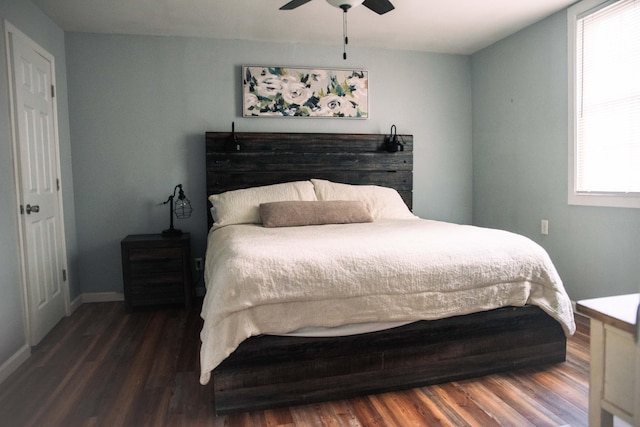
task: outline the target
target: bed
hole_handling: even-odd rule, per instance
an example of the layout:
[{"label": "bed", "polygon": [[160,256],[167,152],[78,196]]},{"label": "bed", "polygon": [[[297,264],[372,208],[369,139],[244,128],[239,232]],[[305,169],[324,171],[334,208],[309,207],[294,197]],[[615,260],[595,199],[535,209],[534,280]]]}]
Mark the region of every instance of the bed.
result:
[{"label": "bed", "polygon": [[[575,330],[570,302],[547,252],[527,238],[511,233],[417,218],[409,210],[412,200],[413,136],[399,135],[403,150],[386,152],[384,134],[225,133],[207,132],[206,137],[207,196],[212,211],[205,267],[207,291],[202,311],[201,384],[213,383],[216,413],[225,413],[315,402],[426,385],[566,360],[566,337]],[[292,246],[291,242],[305,242],[302,246]]]}]

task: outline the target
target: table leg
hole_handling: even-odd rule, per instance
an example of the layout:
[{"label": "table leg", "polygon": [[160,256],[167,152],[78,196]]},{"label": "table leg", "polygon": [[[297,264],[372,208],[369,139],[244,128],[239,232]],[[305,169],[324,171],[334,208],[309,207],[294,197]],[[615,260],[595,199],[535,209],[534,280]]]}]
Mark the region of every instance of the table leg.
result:
[{"label": "table leg", "polygon": [[604,391],[604,361],[605,357],[604,334],[604,324],[600,321],[596,320],[592,318],[590,322],[590,374],[589,397],[589,427],[613,427],[613,415],[602,409],[601,402]]}]

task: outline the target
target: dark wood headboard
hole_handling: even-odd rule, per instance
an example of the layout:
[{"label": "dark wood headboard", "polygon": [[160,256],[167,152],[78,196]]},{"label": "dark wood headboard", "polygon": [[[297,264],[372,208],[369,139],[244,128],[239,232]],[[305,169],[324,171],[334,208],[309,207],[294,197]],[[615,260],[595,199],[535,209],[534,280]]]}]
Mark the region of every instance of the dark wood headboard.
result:
[{"label": "dark wood headboard", "polygon": [[[206,132],[206,184],[207,196],[232,190],[314,178],[350,184],[369,184],[390,187],[398,191],[409,208],[412,209],[413,171],[413,135],[397,135],[405,150],[391,153],[385,151],[384,144],[387,134],[258,133]],[[208,214],[208,226],[212,226],[212,219]]]}]

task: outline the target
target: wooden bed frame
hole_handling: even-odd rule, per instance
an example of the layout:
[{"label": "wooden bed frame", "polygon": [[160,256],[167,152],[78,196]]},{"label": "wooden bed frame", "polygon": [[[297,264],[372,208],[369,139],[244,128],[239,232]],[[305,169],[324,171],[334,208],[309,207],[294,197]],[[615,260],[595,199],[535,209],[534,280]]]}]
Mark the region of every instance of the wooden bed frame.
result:
[{"label": "wooden bed frame", "polygon": [[[422,321],[389,330],[359,335],[329,338],[312,338],[265,336],[253,337],[245,341],[212,372],[216,411],[220,414],[340,399],[361,395],[403,389],[468,378],[519,368],[565,361],[567,340],[560,324],[535,306],[519,307],[511,307],[433,321]],[[242,188],[315,178],[353,184],[373,184],[396,188],[411,209],[412,201],[413,136],[399,135],[405,150],[389,154],[384,148],[387,135],[373,134],[231,133],[207,132],[206,137],[207,195]]]}]

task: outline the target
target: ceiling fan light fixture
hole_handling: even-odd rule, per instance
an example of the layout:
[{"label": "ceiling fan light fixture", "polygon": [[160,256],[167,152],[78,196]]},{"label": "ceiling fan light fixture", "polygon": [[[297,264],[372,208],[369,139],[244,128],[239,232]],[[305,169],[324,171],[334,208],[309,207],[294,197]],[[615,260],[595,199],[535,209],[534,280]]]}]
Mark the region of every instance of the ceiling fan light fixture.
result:
[{"label": "ceiling fan light fixture", "polygon": [[326,0],[327,2],[333,6],[344,10],[348,10],[354,7],[358,6],[364,2],[364,0]]}]

